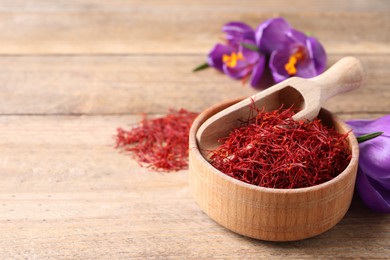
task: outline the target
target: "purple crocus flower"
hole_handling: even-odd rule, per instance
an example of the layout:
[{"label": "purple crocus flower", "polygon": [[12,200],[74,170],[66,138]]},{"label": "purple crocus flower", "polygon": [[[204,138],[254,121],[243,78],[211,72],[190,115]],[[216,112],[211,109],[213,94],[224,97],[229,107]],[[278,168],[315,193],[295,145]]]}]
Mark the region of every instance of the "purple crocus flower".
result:
[{"label": "purple crocus flower", "polygon": [[378,131],[383,132],[383,134],[373,139],[363,142],[359,144],[360,152],[359,165],[356,186],[358,192],[362,200],[367,206],[376,211],[386,213],[390,213],[390,115],[374,120],[351,120],[346,123],[352,128],[355,135],[358,136]]},{"label": "purple crocus flower", "polygon": [[242,46],[242,43],[253,45],[255,45],[255,34],[253,29],[245,23],[237,22],[231,22],[224,25],[222,31],[226,33],[227,44],[216,44],[208,55],[208,65],[217,69],[223,72],[234,79],[246,79],[250,78],[250,83],[253,87],[257,86],[263,73],[265,61],[265,57],[258,52],[246,48]]},{"label": "purple crocus flower", "polygon": [[270,56],[269,65],[271,72],[275,82],[279,82],[291,76],[297,76],[305,78],[310,78],[316,76],[324,71],[326,66],[326,54],[324,48],[316,39],[294,29],[282,18],[273,18],[275,19],[270,19],[259,25],[255,33],[255,37],[256,43],[260,51]]}]

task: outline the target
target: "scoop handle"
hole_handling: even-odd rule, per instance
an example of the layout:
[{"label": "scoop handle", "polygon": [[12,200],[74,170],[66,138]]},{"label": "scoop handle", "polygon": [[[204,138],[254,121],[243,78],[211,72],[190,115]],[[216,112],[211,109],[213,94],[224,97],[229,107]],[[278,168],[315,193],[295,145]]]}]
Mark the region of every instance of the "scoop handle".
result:
[{"label": "scoop handle", "polygon": [[365,75],[361,62],[357,59],[353,57],[346,57],[341,59],[326,71],[322,74],[309,80],[313,81],[321,87],[321,97],[320,101],[322,104],[328,99],[338,94],[346,92],[360,87],[364,79]]}]

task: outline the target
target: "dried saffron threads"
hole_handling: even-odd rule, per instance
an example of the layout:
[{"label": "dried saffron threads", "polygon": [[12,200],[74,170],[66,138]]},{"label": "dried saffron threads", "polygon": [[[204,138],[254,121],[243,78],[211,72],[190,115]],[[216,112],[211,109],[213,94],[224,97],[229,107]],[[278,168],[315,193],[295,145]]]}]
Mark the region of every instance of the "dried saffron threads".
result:
[{"label": "dried saffron threads", "polygon": [[243,126],[232,130],[228,137],[221,139],[222,144],[211,153],[210,162],[214,167],[227,175],[247,183],[259,186],[271,188],[286,189],[308,187],[320,184],[332,179],[342,172],[347,166],[351,158],[351,154],[346,140],[348,133],[343,135],[325,126],[317,119],[311,122],[305,120],[295,121],[291,118],[294,114],[291,108],[269,112],[261,111],[252,105],[251,112],[256,116],[243,124]]},{"label": "dried saffron threads", "polygon": [[149,119],[145,116],[139,125],[127,131],[121,128],[117,128],[116,143],[116,147],[128,152],[139,162],[142,167],[144,163],[150,168],[157,171],[176,171],[184,169],[188,167],[188,143],[189,131],[192,123],[198,114],[182,109],[178,111],[171,110],[169,114],[161,118]]}]

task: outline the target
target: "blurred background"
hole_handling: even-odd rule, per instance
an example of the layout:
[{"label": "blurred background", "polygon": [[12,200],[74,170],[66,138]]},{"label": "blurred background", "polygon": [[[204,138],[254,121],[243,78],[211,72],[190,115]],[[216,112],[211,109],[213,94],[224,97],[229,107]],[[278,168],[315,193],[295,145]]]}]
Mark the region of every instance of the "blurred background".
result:
[{"label": "blurred background", "polygon": [[[2,98],[0,114],[99,114],[156,113],[166,112],[169,107],[200,111],[217,102],[229,98],[255,93],[252,89],[213,70],[191,73],[192,69],[206,60],[206,56],[213,46],[223,40],[222,25],[230,21],[243,21],[254,27],[268,18],[281,16],[285,18],[292,26],[317,38],[324,46],[329,56],[328,66],[345,55],[357,56],[367,68],[368,79],[363,89],[331,100],[326,106],[333,111],[342,114],[379,114],[389,112],[390,102],[387,71],[390,49],[390,39],[389,2],[385,0],[345,0],[319,1],[299,0],[292,3],[285,1],[253,1],[247,0],[236,2],[227,0],[215,1],[136,1],[114,0],[110,1],[88,0],[30,1],[0,1],[0,17],[1,21],[0,48],[1,60],[0,85]],[[340,102],[348,102],[349,106],[340,106]]]},{"label": "blurred background", "polygon": [[222,26],[229,21],[242,21],[254,27],[271,17],[283,17],[295,28],[316,37],[323,45],[328,54],[328,67],[343,56],[356,56],[366,68],[367,78],[361,89],[333,98],[325,106],[343,119],[358,118],[373,118],[390,113],[390,0],[275,0],[271,1],[247,0],[195,0],[0,0],[0,231],[0,259],[188,259],[207,259],[213,257],[222,259],[281,258],[385,258],[389,256],[390,218],[367,211],[356,197],[346,216],[336,227],[322,235],[308,240],[279,244],[244,238],[223,228],[208,218],[195,204],[188,186],[187,171],[165,174],[150,171],[114,149],[114,137],[117,127],[128,127],[139,122],[143,113],[153,117],[166,114],[170,108],[183,108],[198,112],[224,100],[253,94],[259,91],[232,79],[213,69],[193,73],[192,69],[204,62],[214,44],[223,40]]}]

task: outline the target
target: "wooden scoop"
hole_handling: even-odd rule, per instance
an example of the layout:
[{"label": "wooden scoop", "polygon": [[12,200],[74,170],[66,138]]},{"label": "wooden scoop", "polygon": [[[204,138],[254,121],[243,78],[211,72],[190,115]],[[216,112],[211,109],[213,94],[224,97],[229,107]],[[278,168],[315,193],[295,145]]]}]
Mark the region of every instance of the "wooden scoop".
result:
[{"label": "wooden scoop", "polygon": [[214,149],[219,145],[217,141],[219,138],[227,136],[232,129],[240,126],[240,120],[247,120],[250,112],[250,104],[254,101],[255,105],[261,109],[264,107],[265,111],[271,111],[280,108],[283,104],[286,108],[293,105],[301,110],[292,117],[295,120],[305,119],[312,120],[316,118],[322,106],[327,99],[340,93],[346,92],[357,88],[361,85],[364,77],[364,73],[360,61],[353,57],[345,57],[340,60],[325,72],[319,76],[309,79],[305,79],[297,77],[290,78],[225,109],[214,115],[204,122],[200,127],[196,135],[198,144],[201,151],[209,151]]}]

